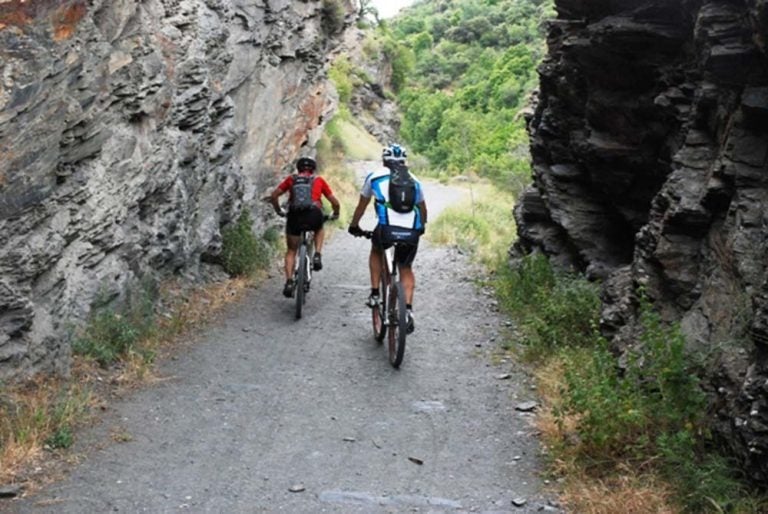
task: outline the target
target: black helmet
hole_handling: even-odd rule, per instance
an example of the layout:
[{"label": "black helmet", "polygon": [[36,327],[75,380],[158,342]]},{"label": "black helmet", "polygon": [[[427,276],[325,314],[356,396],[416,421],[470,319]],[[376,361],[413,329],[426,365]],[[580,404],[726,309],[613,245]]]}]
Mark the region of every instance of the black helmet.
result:
[{"label": "black helmet", "polygon": [[316,162],[314,159],[307,157],[303,157],[298,159],[296,163],[296,168],[299,172],[306,171],[310,171],[314,173],[317,167]]}]

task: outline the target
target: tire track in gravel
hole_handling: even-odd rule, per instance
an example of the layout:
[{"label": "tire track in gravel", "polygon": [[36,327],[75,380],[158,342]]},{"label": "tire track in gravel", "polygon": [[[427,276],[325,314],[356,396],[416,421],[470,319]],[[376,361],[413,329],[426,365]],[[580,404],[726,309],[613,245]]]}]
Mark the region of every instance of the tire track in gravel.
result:
[{"label": "tire track in gravel", "polygon": [[[495,338],[504,326],[489,297],[474,287],[464,255],[424,242],[417,257],[416,332],[408,338],[405,359],[400,371],[389,367],[383,347],[372,341],[369,312],[363,305],[368,293],[367,262],[368,242],[337,231],[325,250],[323,271],[315,275],[302,320],[293,320],[293,304],[282,297],[280,272],[236,306],[231,306],[215,323],[197,333],[182,355],[161,364],[159,372],[170,378],[114,405],[106,419],[82,438],[86,459],[65,479],[29,498],[0,504],[18,513],[149,512],[244,512],[529,512],[554,511],[541,491],[537,443],[530,415],[514,411],[517,403],[532,397],[526,376],[511,363],[490,364]],[[437,184],[427,184],[426,192],[432,220],[440,208],[456,202],[463,192]],[[104,444],[112,426],[131,435],[131,442]],[[514,507],[512,499],[527,498],[525,506]],[[500,373],[511,373],[510,380],[499,380]],[[289,491],[300,484],[302,492]]]}]

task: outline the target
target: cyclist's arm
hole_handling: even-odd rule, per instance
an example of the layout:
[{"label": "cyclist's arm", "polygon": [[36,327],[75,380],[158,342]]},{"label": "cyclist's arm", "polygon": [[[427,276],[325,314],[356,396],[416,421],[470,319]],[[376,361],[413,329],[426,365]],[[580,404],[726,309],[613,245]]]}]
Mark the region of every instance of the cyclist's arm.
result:
[{"label": "cyclist's arm", "polygon": [[340,203],[336,197],[332,194],[328,195],[326,195],[327,200],[330,202],[333,210],[333,216],[338,219],[340,212]]},{"label": "cyclist's arm", "polygon": [[276,187],[270,195],[269,200],[275,212],[280,216],[282,212],[279,202],[279,197],[287,191],[290,187],[291,177],[288,177]]},{"label": "cyclist's arm", "polygon": [[426,225],[428,219],[426,202],[423,200],[417,204],[418,207],[420,212],[422,224]]},{"label": "cyclist's arm", "polygon": [[281,214],[281,208],[279,204],[279,198],[283,193],[278,186],[271,194],[269,198],[271,204],[275,212],[279,215]]},{"label": "cyclist's arm", "polygon": [[367,207],[370,202],[371,197],[366,197],[361,195],[358,203],[353,215],[352,219],[350,223],[350,227],[359,227],[360,220],[364,214]]},{"label": "cyclist's arm", "polygon": [[338,200],[333,193],[329,185],[320,177],[318,178],[322,180],[321,185],[322,189],[321,190],[322,195],[330,202],[333,210],[333,216],[338,219],[340,212],[340,204]]}]

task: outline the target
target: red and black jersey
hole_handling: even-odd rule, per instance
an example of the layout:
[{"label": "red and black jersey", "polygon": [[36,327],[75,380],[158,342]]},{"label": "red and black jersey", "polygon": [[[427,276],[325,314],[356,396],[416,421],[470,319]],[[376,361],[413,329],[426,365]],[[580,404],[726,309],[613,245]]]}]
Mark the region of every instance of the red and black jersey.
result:
[{"label": "red and black jersey", "polygon": [[[322,208],[322,197],[325,196],[328,200],[334,194],[327,182],[321,176],[315,176],[312,188],[311,196],[314,203],[320,208]],[[278,189],[282,192],[288,192],[292,195],[293,175],[290,175],[278,185]],[[312,173],[299,173],[299,175],[306,176],[312,176]],[[289,196],[289,203],[292,200]]]}]

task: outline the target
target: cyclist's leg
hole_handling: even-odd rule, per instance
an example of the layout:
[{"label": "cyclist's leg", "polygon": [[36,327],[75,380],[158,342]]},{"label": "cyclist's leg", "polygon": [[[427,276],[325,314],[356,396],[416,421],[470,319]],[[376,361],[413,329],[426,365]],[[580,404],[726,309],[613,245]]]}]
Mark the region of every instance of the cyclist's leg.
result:
[{"label": "cyclist's leg", "polygon": [[300,238],[301,230],[299,224],[299,216],[295,213],[289,212],[286,223],[286,246],[287,248],[285,256],[285,273],[286,281],[292,279],[294,270],[296,255],[300,242]]},{"label": "cyclist's leg", "polygon": [[322,210],[318,208],[310,210],[307,218],[307,222],[311,227],[311,229],[314,233],[314,241],[315,251],[318,253],[322,253],[325,233],[324,232],[324,216]]},{"label": "cyclist's leg", "polygon": [[400,281],[404,289],[406,304],[412,305],[413,301],[415,286],[415,276],[412,269],[412,264],[415,258],[419,246],[417,245],[400,245],[395,248],[395,257],[398,264],[398,268],[400,272]]},{"label": "cyclist's leg", "polygon": [[286,238],[287,248],[285,256],[285,274],[286,280],[292,279],[294,270],[297,251],[300,243],[300,237],[286,234]]},{"label": "cyclist's leg", "polygon": [[382,235],[381,226],[377,225],[374,230],[371,240],[371,249],[369,257],[369,263],[371,286],[372,289],[376,289],[379,287],[382,270],[384,264],[383,259],[385,258],[384,249],[391,246],[385,243],[387,242],[382,240]]},{"label": "cyclist's leg", "polygon": [[372,245],[369,257],[370,278],[371,284],[371,288],[374,289],[378,288],[381,276],[383,260],[383,250]]}]

